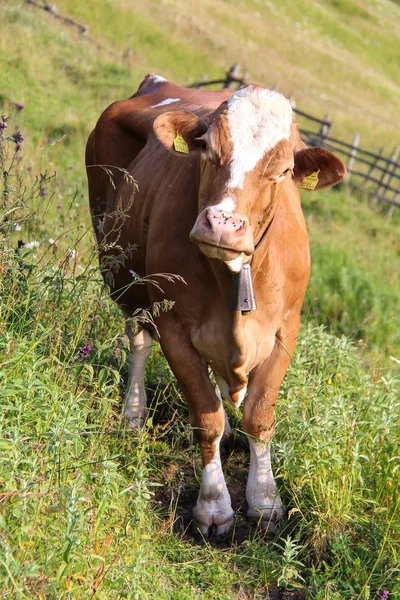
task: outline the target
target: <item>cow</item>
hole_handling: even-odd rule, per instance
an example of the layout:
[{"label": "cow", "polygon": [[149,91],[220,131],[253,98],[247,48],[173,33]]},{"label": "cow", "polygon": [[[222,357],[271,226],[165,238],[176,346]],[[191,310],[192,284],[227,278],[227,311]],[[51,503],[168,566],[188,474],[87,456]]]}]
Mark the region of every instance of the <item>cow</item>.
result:
[{"label": "cow", "polygon": [[[299,186],[309,190],[326,188],[343,180],[346,171],[342,162],[325,148],[307,148],[300,138],[290,102],[280,93],[252,84],[233,92],[229,90],[208,91],[184,88],[155,75],[147,75],[132,98],[113,103],[101,115],[87,143],[86,159],[91,215],[104,276],[111,289],[111,295],[123,312],[130,344],[128,379],[123,411],[131,427],[141,427],[147,414],[144,374],[154,339],[158,339],[164,354],[186,398],[190,422],[201,451],[202,481],[193,514],[194,530],[206,536],[212,531],[225,535],[233,525],[234,513],[221,465],[220,442],[229,427],[223,406],[223,400],[238,408],[243,401],[243,426],[250,448],[250,466],[246,489],[247,516],[266,528],[275,529],[284,512],[271,467],[270,444],[275,429],[275,406],[279,390],[295,348],[300,322],[300,312],[309,277],[310,263],[308,239],[300,202]],[[135,329],[131,316],[164,300],[171,301],[168,309],[153,319],[143,318]]]}]

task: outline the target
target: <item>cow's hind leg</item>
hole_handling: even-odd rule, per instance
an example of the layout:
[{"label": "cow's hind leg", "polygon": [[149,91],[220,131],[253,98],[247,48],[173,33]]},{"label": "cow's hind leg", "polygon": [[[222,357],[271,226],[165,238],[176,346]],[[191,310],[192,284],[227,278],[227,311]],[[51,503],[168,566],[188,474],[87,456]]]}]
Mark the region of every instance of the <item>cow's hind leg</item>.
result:
[{"label": "cow's hind leg", "polygon": [[284,345],[277,338],[270,358],[258,366],[250,375],[248,390],[244,403],[244,428],[248,438],[250,449],[250,467],[246,491],[246,496],[248,507],[247,516],[259,522],[263,528],[275,531],[277,523],[283,516],[283,509],[273,474],[270,456],[270,443],[274,434],[275,422],[275,407],[277,395],[290,361],[290,356],[295,346],[295,339],[293,335]]},{"label": "cow's hind leg", "polygon": [[147,412],[147,398],[144,383],[144,379],[146,364],[152,349],[152,337],[144,328],[135,335],[127,324],[126,331],[130,341],[130,351],[128,359],[128,380],[123,405],[124,415],[132,428],[137,428],[143,425]]},{"label": "cow's hind leg", "polygon": [[224,410],[221,401],[217,396],[209,378],[207,366],[205,362],[177,324],[171,327],[170,335],[161,332],[160,342],[165,355],[185,395],[188,405],[190,422],[193,428],[194,434],[200,446],[203,467],[202,478],[198,499],[193,511],[194,523],[194,530],[206,536],[214,526],[217,534],[227,533],[232,527],[234,514],[231,506],[231,502],[222,470],[219,447],[221,438],[224,432],[225,422]]}]

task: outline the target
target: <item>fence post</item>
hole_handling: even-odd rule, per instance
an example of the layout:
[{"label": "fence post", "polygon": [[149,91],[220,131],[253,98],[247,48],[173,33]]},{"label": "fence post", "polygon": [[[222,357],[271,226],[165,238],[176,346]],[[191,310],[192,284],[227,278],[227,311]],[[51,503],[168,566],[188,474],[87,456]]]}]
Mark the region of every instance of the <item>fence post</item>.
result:
[{"label": "fence post", "polygon": [[233,87],[235,83],[237,78],[239,77],[240,67],[237,63],[231,67],[230,71],[226,73],[226,80],[224,84],[224,88],[227,89],[233,89]]},{"label": "fence post", "polygon": [[400,185],[399,185],[394,196],[393,196],[391,205],[389,206],[387,214],[388,217],[391,217],[394,212],[394,210],[399,202],[400,202]]},{"label": "fence post", "polygon": [[391,205],[389,207],[387,214],[388,217],[391,217],[395,209],[397,204],[395,204],[400,202],[400,186],[398,186],[397,190],[394,197],[393,197]]},{"label": "fence post", "polygon": [[[396,164],[391,171],[391,165],[386,160],[387,168],[383,171],[379,182],[372,196],[372,200],[379,196],[382,187],[383,189],[383,197],[389,190],[383,186],[389,185],[392,178],[395,173],[396,169]],[[389,158],[390,161],[396,161],[399,151],[399,147],[394,147],[394,148]]]},{"label": "fence post", "polygon": [[349,159],[347,166],[347,173],[345,179],[345,181],[349,181],[351,173],[354,163],[359,143],[360,138],[360,134],[356,133],[353,138],[352,146]]},{"label": "fence post", "polygon": [[324,140],[329,136],[332,125],[330,120],[330,116],[331,115],[327,114],[324,117],[324,121],[327,121],[327,123],[322,123],[319,135],[321,140],[321,144],[323,147],[324,143]]},{"label": "fence post", "polygon": [[204,87],[205,86],[201,84],[204,84],[206,82],[208,77],[207,74],[203,74],[200,81],[200,86],[199,84],[198,89],[203,89]]}]

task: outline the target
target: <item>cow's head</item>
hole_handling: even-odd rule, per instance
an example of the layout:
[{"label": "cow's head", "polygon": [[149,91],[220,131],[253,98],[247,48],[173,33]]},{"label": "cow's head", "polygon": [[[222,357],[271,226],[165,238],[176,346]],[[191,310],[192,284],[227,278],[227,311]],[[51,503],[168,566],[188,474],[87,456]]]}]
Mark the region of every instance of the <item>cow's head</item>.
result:
[{"label": "cow's head", "polygon": [[320,189],[334,185],[344,178],[346,170],[342,162],[327,150],[320,148],[307,148],[300,139],[289,101],[281,93],[250,85],[238,91],[213,114],[207,124],[192,112],[178,111],[165,113],[156,119],[154,129],[159,140],[170,150],[187,158],[196,153],[201,155],[198,215],[189,237],[207,257],[218,259],[226,263],[232,272],[238,272],[243,264],[250,260],[256,246],[274,216],[282,193],[293,194],[297,183],[306,189]]}]

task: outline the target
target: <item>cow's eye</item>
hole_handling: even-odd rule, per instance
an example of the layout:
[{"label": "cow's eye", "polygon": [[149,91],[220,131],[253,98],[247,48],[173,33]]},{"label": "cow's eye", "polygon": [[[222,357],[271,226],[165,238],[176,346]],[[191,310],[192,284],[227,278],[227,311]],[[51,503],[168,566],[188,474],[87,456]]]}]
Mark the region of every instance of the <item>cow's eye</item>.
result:
[{"label": "cow's eye", "polygon": [[206,152],[208,150],[209,146],[209,145],[206,139],[202,138],[197,138],[196,140],[198,144],[200,149],[202,152]]},{"label": "cow's eye", "polygon": [[281,175],[274,178],[277,183],[283,182],[285,179],[287,174],[291,172],[291,168],[288,168],[284,171],[283,171]]}]

